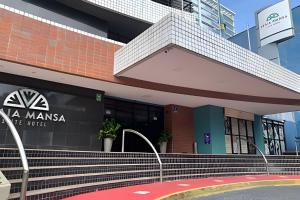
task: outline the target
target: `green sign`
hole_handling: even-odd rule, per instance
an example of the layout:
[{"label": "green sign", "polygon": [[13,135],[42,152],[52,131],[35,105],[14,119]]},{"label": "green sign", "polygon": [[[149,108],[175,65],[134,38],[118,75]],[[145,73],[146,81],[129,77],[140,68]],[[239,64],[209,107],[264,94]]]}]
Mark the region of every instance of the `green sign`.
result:
[{"label": "green sign", "polygon": [[279,15],[278,13],[272,13],[267,17],[267,21],[269,21],[280,16]]},{"label": "green sign", "polygon": [[96,100],[97,102],[101,102],[102,100],[102,94],[98,93],[96,95]]}]

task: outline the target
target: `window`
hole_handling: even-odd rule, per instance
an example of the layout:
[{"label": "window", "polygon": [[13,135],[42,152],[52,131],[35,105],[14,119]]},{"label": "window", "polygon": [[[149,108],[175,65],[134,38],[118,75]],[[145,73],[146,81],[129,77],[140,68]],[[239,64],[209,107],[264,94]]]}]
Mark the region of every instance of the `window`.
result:
[{"label": "window", "polygon": [[225,117],[225,143],[226,153],[231,154],[256,154],[256,150],[252,143],[255,143],[253,127],[253,122],[251,121],[240,119],[229,117]]},{"label": "window", "polygon": [[265,150],[265,154],[270,155],[282,155],[286,150],[285,140],[284,129],[284,122],[277,121],[268,119],[264,119],[263,122],[263,130],[264,138]]}]

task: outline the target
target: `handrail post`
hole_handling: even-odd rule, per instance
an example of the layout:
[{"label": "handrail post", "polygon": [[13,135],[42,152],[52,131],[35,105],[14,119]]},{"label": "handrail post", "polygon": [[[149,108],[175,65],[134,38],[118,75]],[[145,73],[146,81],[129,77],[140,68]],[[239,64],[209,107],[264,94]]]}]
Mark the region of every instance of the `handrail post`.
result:
[{"label": "handrail post", "polygon": [[127,132],[133,133],[139,136],[147,142],[150,146],[154,152],[156,156],[159,163],[160,169],[160,182],[164,181],[163,180],[163,168],[161,160],[159,155],[152,143],[148,140],[148,138],[144,136],[144,135],[134,130],[130,129],[123,129],[122,142],[122,152],[124,152],[125,135],[126,131]]},{"label": "handrail post", "polygon": [[297,141],[295,141],[296,154],[298,157],[298,152]]},{"label": "handrail post", "polygon": [[295,142],[294,140],[295,144],[295,148],[297,157],[299,155],[298,150],[298,142],[299,142],[297,138],[295,138]]},{"label": "handrail post", "polygon": [[27,187],[29,174],[29,170],[28,163],[26,155],[22,142],[16,129],[9,117],[4,113],[2,109],[0,109],[0,114],[3,118],[7,124],[13,136],[18,148],[21,159],[22,164],[23,168],[23,174],[22,183],[21,187],[20,200],[25,200],[26,198]]},{"label": "handrail post", "polygon": [[270,175],[269,168],[269,164],[265,156],[262,151],[258,148],[256,144],[252,143],[249,144],[251,144],[255,147],[257,147],[255,148],[259,151],[263,158],[265,162],[266,166],[267,175]]},{"label": "handrail post", "polygon": [[122,154],[124,152],[124,148],[125,138],[125,130],[124,128],[122,135]]}]

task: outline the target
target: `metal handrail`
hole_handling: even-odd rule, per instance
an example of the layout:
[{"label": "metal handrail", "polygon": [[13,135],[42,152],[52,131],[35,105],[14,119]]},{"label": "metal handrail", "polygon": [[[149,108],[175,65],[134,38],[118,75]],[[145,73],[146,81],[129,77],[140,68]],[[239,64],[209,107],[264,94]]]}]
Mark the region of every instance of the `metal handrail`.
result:
[{"label": "metal handrail", "polygon": [[295,145],[296,155],[298,156],[299,155],[298,148],[298,143],[300,142],[300,138],[295,137],[295,141],[294,139]]},{"label": "metal handrail", "polygon": [[122,142],[122,154],[124,151],[125,135],[126,131],[127,132],[133,133],[139,136],[145,140],[150,146],[154,152],[156,156],[159,163],[160,169],[160,182],[164,181],[163,180],[163,174],[162,163],[159,155],[152,143],[142,134],[134,130],[130,129],[123,129]]},{"label": "metal handrail", "polygon": [[21,159],[23,168],[23,174],[21,190],[20,196],[20,200],[24,200],[26,199],[27,183],[28,185],[29,170],[28,163],[26,155],[22,142],[16,129],[14,125],[7,115],[4,113],[2,109],[0,109],[0,114],[3,118],[7,124],[10,129],[11,132],[17,145]]},{"label": "metal handrail", "polygon": [[248,140],[244,138],[240,137],[242,139],[240,140],[245,140],[246,141],[250,144],[254,146],[259,152],[262,156],[265,162],[266,167],[267,175],[270,175],[269,168],[269,164],[266,157],[263,152],[259,149],[257,145],[255,144],[250,140]]}]

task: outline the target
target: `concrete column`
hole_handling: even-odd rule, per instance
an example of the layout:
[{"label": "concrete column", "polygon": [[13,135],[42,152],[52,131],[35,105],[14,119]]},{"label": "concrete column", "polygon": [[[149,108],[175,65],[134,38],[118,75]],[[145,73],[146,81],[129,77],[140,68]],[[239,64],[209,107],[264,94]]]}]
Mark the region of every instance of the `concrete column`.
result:
[{"label": "concrete column", "polygon": [[[265,151],[264,138],[263,133],[262,120],[262,116],[260,115],[254,115],[254,132],[255,142],[259,149],[264,153]],[[256,153],[259,154],[259,152]]]},{"label": "concrete column", "polygon": [[167,152],[172,153],[193,153],[193,145],[195,140],[194,137],[193,115],[192,108],[182,106],[174,105],[167,105],[165,108],[165,113],[164,117],[165,129],[171,133],[172,135],[172,139],[168,145]]},{"label": "concrete column", "polygon": [[[195,136],[198,146],[198,153],[203,154],[225,154],[225,139],[224,116],[224,108],[220,107],[208,105],[207,106],[203,106],[193,109],[194,118],[194,122]],[[210,144],[205,144],[205,137],[206,133],[210,135]]]}]

